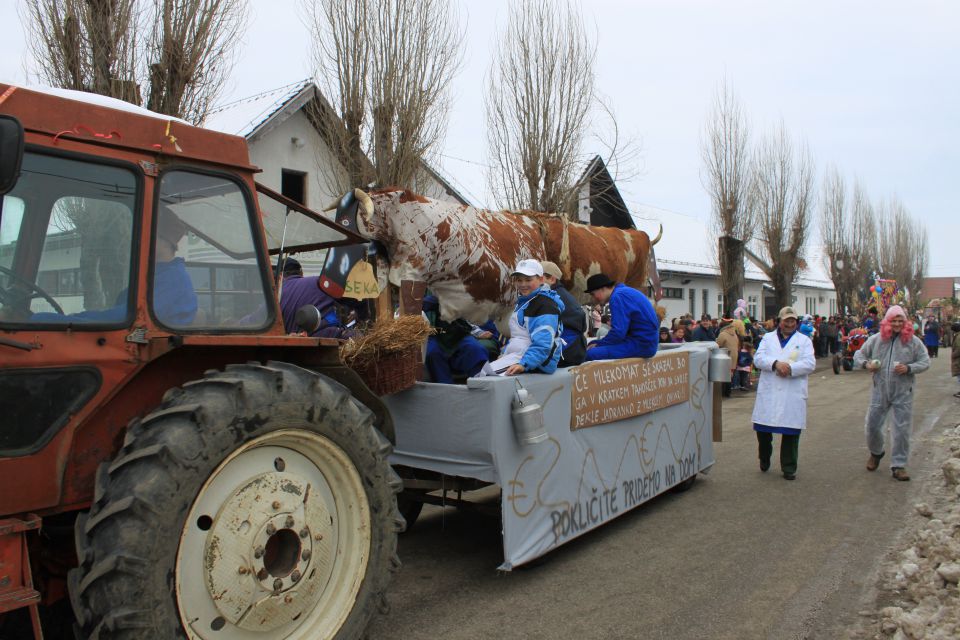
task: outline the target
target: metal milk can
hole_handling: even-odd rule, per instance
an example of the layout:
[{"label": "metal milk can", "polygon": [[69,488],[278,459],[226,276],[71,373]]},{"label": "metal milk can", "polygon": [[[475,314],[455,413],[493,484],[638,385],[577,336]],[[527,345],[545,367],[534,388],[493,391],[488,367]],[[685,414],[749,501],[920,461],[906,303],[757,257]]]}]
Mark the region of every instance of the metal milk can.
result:
[{"label": "metal milk can", "polygon": [[708,378],[710,382],[720,382],[729,383],[731,380],[731,372],[732,362],[727,348],[719,348],[711,352],[709,359],[708,370]]},{"label": "metal milk can", "polygon": [[517,382],[518,386],[512,404],[512,410],[511,415],[516,439],[521,446],[545,441],[549,437],[544,424],[542,407],[538,404],[533,396]]}]

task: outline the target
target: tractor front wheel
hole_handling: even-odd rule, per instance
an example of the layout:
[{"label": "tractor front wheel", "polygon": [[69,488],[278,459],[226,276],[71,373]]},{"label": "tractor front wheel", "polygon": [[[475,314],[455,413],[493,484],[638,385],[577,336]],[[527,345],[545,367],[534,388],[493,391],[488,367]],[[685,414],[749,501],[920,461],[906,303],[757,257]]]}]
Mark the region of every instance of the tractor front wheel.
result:
[{"label": "tractor front wheel", "polygon": [[117,460],[99,469],[94,505],[75,525],[80,567],[70,575],[71,601],[83,632],[95,638],[217,639],[244,640],[359,638],[376,607],[385,608],[384,594],[392,571],[399,569],[396,534],[404,527],[395,500],[402,483],[386,462],[391,445],[373,428],[373,414],[354,400],[343,386],[310,371],[284,363],[234,365],[167,393],[160,409],[131,425]]}]

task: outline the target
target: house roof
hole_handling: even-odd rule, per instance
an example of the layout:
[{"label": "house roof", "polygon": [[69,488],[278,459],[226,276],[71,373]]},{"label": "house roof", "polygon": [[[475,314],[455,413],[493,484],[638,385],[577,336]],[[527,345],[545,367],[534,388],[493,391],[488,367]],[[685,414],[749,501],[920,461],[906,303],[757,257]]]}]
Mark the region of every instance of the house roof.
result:
[{"label": "house roof", "polygon": [[279,125],[313,98],[316,90],[314,83],[308,79],[257,94],[215,107],[208,115],[203,125],[206,128],[245,137],[249,140],[262,133],[265,128]]},{"label": "house roof", "polygon": [[[714,235],[702,220],[680,213],[647,205],[634,205],[632,215],[638,228],[654,238],[663,224],[663,235],[656,247],[657,264],[660,271],[674,271],[688,274],[720,277],[716,258],[717,249]],[[805,271],[796,279],[795,284],[803,287],[833,290],[834,286],[826,271],[821,247],[809,247]],[[769,281],[758,265],[763,260],[747,247],[744,261],[746,281]]]},{"label": "house roof", "polygon": [[[335,114],[316,84],[311,78],[234,101],[214,108],[202,125],[206,128],[245,137],[249,141],[253,141],[277,127],[312,101],[317,99],[327,117],[336,118]],[[448,194],[463,204],[472,204],[457,189],[434,168],[424,161],[422,165],[426,173],[438,182]]]},{"label": "house roof", "polygon": [[596,226],[606,226],[626,229],[635,228],[635,224],[611,174],[601,156],[596,154],[581,175],[580,184],[589,184],[590,206],[590,224]]}]

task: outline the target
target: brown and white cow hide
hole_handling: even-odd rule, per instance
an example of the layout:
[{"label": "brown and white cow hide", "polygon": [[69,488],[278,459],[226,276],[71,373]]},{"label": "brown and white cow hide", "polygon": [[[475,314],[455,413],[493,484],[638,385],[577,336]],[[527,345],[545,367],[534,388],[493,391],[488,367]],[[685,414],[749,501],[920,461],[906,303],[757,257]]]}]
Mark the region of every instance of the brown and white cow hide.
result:
[{"label": "brown and white cow hide", "polygon": [[385,244],[390,259],[389,282],[398,286],[402,280],[423,281],[439,297],[442,317],[450,319],[461,317],[479,324],[492,317],[501,320],[508,314],[516,295],[509,279],[516,262],[529,258],[554,261],[562,269],[564,283],[575,296],[586,299],[583,294],[588,276],[602,272],[619,282],[645,289],[650,240],[645,232],[577,224],[556,215],[529,212],[489,211],[455,203],[433,200],[407,190],[383,189],[366,194],[357,190],[361,205],[357,229],[362,236]]}]

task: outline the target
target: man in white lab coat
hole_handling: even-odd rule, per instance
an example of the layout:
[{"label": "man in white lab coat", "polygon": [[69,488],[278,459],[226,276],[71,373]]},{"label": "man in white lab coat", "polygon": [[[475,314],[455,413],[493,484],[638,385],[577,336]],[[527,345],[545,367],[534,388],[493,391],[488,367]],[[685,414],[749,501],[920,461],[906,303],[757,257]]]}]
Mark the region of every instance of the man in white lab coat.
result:
[{"label": "man in white lab coat", "polygon": [[815,370],[816,364],[813,346],[811,339],[797,331],[798,317],[793,308],[788,306],[781,309],[778,315],[779,324],[777,329],[764,335],[754,357],[754,364],[761,372],[752,419],[759,443],[760,469],[764,472],[769,469],[772,452],[773,434],[781,434],[780,460],[781,470],[785,479],[793,481],[796,477],[799,447],[799,437],[806,425],[808,375]]}]

